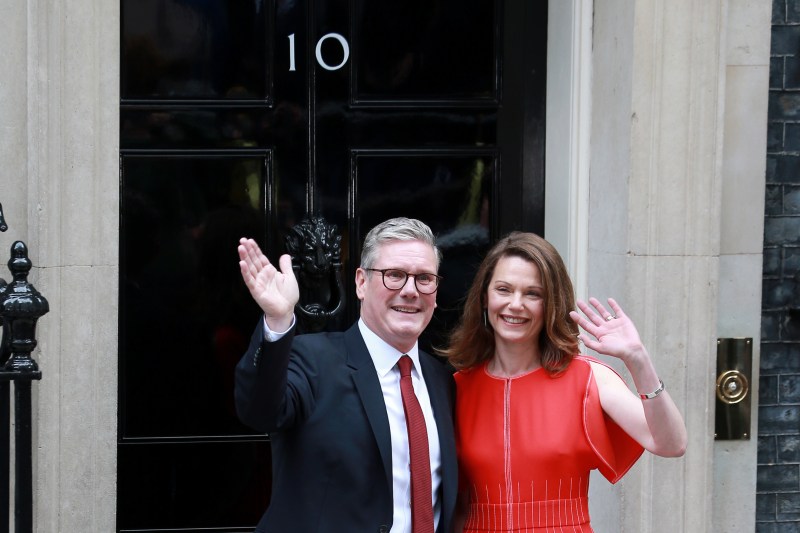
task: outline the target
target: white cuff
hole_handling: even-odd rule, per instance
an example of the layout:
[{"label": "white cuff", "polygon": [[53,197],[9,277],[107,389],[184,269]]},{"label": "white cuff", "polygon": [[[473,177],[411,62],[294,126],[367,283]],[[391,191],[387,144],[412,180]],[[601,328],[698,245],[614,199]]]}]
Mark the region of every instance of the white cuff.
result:
[{"label": "white cuff", "polygon": [[264,333],[265,339],[268,342],[274,342],[280,339],[294,327],[296,319],[293,313],[291,325],[283,332],[275,332],[271,330],[267,324],[266,320],[266,316],[263,317]]}]

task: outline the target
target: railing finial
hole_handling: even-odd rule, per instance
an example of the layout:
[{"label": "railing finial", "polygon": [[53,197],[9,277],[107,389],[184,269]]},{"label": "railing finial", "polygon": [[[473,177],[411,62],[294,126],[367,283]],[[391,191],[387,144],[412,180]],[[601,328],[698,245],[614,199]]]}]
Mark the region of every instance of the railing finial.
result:
[{"label": "railing finial", "polygon": [[8,227],[5,221],[2,208],[2,204],[0,204],[0,232],[3,232],[7,231]]}]

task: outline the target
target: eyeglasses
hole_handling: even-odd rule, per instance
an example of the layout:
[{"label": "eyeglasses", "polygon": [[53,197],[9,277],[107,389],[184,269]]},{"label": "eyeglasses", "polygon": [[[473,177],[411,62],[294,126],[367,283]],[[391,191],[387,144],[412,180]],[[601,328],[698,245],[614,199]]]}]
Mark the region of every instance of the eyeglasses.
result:
[{"label": "eyeglasses", "polygon": [[399,269],[381,269],[365,268],[366,271],[380,272],[382,275],[382,280],[385,287],[390,290],[401,290],[406,284],[409,276],[413,277],[417,291],[423,294],[431,294],[437,291],[439,282],[444,277],[430,273],[425,273],[411,274]]}]

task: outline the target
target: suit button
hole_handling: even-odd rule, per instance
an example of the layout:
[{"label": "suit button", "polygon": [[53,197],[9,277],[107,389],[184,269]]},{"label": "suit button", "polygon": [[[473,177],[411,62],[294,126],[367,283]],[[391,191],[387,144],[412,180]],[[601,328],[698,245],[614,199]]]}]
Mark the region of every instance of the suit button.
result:
[{"label": "suit button", "polygon": [[389,527],[385,525],[381,525],[378,530],[379,533],[388,533],[389,529]]}]

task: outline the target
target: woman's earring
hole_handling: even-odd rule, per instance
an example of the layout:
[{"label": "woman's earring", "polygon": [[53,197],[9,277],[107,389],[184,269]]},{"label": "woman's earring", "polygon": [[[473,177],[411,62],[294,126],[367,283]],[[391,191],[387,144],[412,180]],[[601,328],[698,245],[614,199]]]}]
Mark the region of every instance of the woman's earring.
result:
[{"label": "woman's earring", "polygon": [[488,311],[489,310],[485,309],[483,311],[483,323],[484,327],[488,329]]}]

